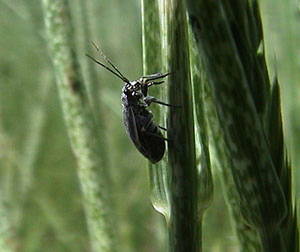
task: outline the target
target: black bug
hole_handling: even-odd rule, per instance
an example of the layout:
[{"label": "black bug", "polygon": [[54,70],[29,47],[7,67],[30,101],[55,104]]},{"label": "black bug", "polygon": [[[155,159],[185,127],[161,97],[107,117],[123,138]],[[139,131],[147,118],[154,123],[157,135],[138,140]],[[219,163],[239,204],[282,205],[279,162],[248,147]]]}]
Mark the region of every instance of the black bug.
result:
[{"label": "black bug", "polygon": [[154,122],[152,112],[146,109],[152,102],[167,106],[173,106],[163,102],[153,97],[148,95],[148,88],[154,85],[159,85],[165,82],[157,80],[167,77],[170,73],[163,74],[159,73],[143,76],[139,79],[134,81],[129,81],[117,68],[99,49],[92,41],[93,45],[106,61],[113,69],[110,68],[90,56],[86,54],[89,58],[109,71],[121,79],[124,83],[122,90],[121,101],[122,99],[124,125],[127,133],[138,150],[148,159],[153,163],[156,163],[162,159],[165,151],[165,141],[169,139],[163,137],[160,129],[167,130]]}]

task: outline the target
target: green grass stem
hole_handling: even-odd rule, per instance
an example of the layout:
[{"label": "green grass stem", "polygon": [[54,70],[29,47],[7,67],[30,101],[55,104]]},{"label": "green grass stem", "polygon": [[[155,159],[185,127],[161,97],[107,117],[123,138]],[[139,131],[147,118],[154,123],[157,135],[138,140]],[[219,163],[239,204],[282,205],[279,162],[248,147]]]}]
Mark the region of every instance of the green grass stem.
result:
[{"label": "green grass stem", "polygon": [[202,1],[195,2],[187,0],[189,15],[194,35],[197,41],[198,48],[202,53],[209,83],[221,128],[224,135],[225,143],[232,162],[231,171],[233,176],[233,180],[238,192],[240,209],[244,220],[250,227],[256,229],[260,235],[263,251],[296,251],[298,241],[294,239],[298,233],[291,195],[291,170],[286,159],[283,141],[279,92],[276,92],[277,81],[271,85],[268,75],[264,52],[261,20],[257,1],[230,1],[226,2]]},{"label": "green grass stem", "polygon": [[[143,42],[143,75],[157,73],[162,71],[161,41],[160,22],[158,3],[157,1],[147,0],[143,0],[141,5],[142,7],[142,16],[143,36],[142,34]],[[166,154],[162,161],[154,165],[148,162],[148,168],[149,180],[151,191],[151,200],[154,207],[157,211],[164,215],[166,219],[169,219],[170,213],[168,194],[168,181],[169,175],[166,160]],[[152,106],[151,110],[153,111],[156,120],[159,125],[165,127],[165,114],[166,110],[161,106]],[[162,100],[164,99],[164,89],[160,86],[158,87],[154,87],[149,90],[150,94]],[[167,81],[165,85],[168,85],[168,79]]]},{"label": "green grass stem", "polygon": [[87,96],[87,92],[82,80],[77,57],[75,50],[72,22],[69,11],[68,1],[52,0],[43,0],[44,15],[50,50],[54,66],[61,103],[66,124],[72,148],[76,158],[78,175],[81,186],[91,244],[93,251],[113,251],[116,245],[113,241],[113,229],[111,215],[111,209],[108,188],[110,181],[109,177],[105,170],[101,149],[106,147],[102,145],[101,138],[98,134],[97,127]]},{"label": "green grass stem", "polygon": [[180,106],[180,108],[170,108],[167,120],[168,136],[171,140],[168,144],[168,162],[170,174],[170,218],[167,223],[169,231],[169,241],[170,251],[174,252],[183,251],[201,251],[201,228],[202,216],[198,210],[198,183],[195,147],[192,88],[191,83],[189,59],[189,43],[186,12],[182,1],[172,0],[168,1],[163,1],[160,6],[164,22],[161,28],[164,32],[162,38],[164,40],[162,53],[164,66],[167,71],[174,73],[169,77],[168,88],[168,103]]},{"label": "green grass stem", "polygon": [[[193,111],[193,101],[190,68],[188,27],[183,1],[149,1],[143,0],[142,4],[144,75],[156,72],[172,72],[164,86],[153,92],[157,97],[165,101],[168,93],[169,97],[168,103],[181,106],[178,108],[169,109],[161,108],[154,113],[159,117],[159,124],[168,127],[168,138],[171,139],[168,145],[168,155],[161,163],[154,165],[150,165],[149,172],[150,184],[152,191],[152,202],[155,208],[166,217],[169,236],[169,251],[201,251],[201,224],[204,211],[210,204],[213,192],[209,158],[206,124],[201,117],[197,118],[197,163],[196,158]],[[201,101],[203,93],[196,64],[192,61],[193,66],[197,71],[193,71],[194,86],[197,93],[195,97],[198,115],[203,109]]]}]

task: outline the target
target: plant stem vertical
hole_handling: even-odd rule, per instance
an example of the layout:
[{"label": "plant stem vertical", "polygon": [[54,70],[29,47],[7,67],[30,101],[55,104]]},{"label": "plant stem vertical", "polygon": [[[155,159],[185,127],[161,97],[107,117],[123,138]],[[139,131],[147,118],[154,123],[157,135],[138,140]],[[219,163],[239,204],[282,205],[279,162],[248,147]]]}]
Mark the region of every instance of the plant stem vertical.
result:
[{"label": "plant stem vertical", "polygon": [[203,59],[212,95],[228,153],[232,162],[231,171],[234,183],[238,193],[240,210],[243,218],[247,225],[257,230],[264,251],[296,251],[297,235],[297,222],[291,198],[291,170],[285,155],[283,140],[279,92],[277,92],[278,82],[270,83],[264,53],[262,27],[259,10],[258,1],[238,1],[234,0],[222,1],[202,0],[198,1],[186,0],[189,15],[194,35],[196,39],[199,51],[203,53]]},{"label": "plant stem vertical", "polygon": [[82,79],[75,50],[72,26],[68,1],[64,0],[43,0],[43,5],[46,28],[50,50],[54,66],[63,113],[71,144],[78,165],[77,170],[82,192],[91,244],[93,251],[110,252],[115,250],[115,245],[113,241],[113,232],[110,202],[108,188],[110,181],[103,164],[103,158],[101,154],[101,148],[105,148],[101,142],[101,138],[98,133],[92,111]]},{"label": "plant stem vertical", "polygon": [[195,155],[195,145],[192,90],[190,76],[189,53],[189,43],[186,12],[182,0],[167,0],[163,2],[162,8],[165,20],[165,26],[163,27],[166,33],[164,46],[162,55],[168,71],[174,73],[169,77],[168,89],[169,103],[180,107],[175,108],[173,107],[169,109],[168,127],[168,137],[170,140],[168,144],[168,158],[170,173],[170,219],[168,224],[169,232],[169,239],[170,251],[175,252],[194,252],[201,250],[201,238],[200,234],[201,220],[198,215],[197,173]]}]

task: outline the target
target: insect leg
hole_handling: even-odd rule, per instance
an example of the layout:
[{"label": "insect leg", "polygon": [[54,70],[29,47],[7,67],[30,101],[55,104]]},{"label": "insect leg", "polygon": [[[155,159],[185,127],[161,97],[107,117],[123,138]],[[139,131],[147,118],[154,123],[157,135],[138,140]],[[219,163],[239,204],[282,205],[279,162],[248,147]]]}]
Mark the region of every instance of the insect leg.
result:
[{"label": "insect leg", "polygon": [[163,82],[165,81],[161,81],[157,82],[151,82],[147,84],[147,87],[149,87],[153,85],[157,85],[165,83]]},{"label": "insect leg", "polygon": [[167,129],[163,127],[158,125],[159,128],[165,131],[167,131]]},{"label": "insect leg", "polygon": [[157,137],[162,139],[166,141],[170,144],[172,144],[175,148],[176,151],[179,152],[179,150],[176,146],[174,142],[175,141],[173,141],[170,139],[166,138],[161,135],[160,135],[153,133],[149,132],[145,132],[146,135],[149,135]]},{"label": "insect leg", "polygon": [[[151,118],[153,117],[149,117],[147,121],[145,123],[144,127],[142,128],[142,132],[143,131],[145,135],[154,136],[162,139],[173,145],[177,151],[179,151],[174,142],[170,139],[166,138],[161,135],[150,132],[145,129],[147,128],[150,123],[151,125]],[[163,127],[158,125],[159,128],[164,130],[167,131],[167,129]]]},{"label": "insect leg", "polygon": [[[142,128],[142,132],[143,131],[145,135],[154,136],[162,139],[170,143],[170,144],[174,144],[174,142],[170,139],[163,137],[162,135],[153,133],[146,130],[147,129],[149,124],[151,124],[151,121],[152,117],[149,117],[145,123],[144,127]],[[163,130],[167,131],[167,129],[163,127],[158,125],[159,128]],[[175,145],[174,145],[176,149],[177,150],[178,150]]]},{"label": "insect leg", "polygon": [[163,74],[159,72],[160,73],[151,74],[142,76],[141,78],[147,79],[150,78],[157,77],[163,75]]},{"label": "insect leg", "polygon": [[147,82],[158,79],[163,78],[173,73],[168,73],[164,74],[160,73],[155,73],[157,74],[153,74],[142,76],[141,78],[143,81],[144,79],[146,83]]},{"label": "insect leg", "polygon": [[149,106],[152,102],[157,103],[161,105],[170,106],[168,107],[172,107],[176,108],[175,107],[179,108],[181,106],[179,106],[168,104],[159,100],[154,97],[150,96],[146,96],[144,99],[144,102]]},{"label": "insect leg", "polygon": [[169,139],[164,137],[161,135],[160,135],[153,133],[149,132],[145,132],[146,135],[149,135],[157,137],[169,142],[171,142],[173,141]]},{"label": "insect leg", "polygon": [[[152,117],[154,116],[150,116],[145,122],[145,124],[142,128],[142,131],[146,133],[147,133],[147,130],[146,130],[152,122]],[[165,131],[167,131],[167,129],[161,126],[157,125],[159,128]]]}]

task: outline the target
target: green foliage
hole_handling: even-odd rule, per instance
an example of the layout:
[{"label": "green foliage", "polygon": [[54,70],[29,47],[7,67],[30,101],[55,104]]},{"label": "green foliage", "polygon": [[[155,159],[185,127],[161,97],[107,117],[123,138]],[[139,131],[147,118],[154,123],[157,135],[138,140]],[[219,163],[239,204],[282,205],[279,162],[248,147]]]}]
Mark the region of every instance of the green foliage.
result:
[{"label": "green foliage", "polygon": [[[202,52],[211,91],[227,150],[232,161],[230,166],[223,169],[231,169],[234,184],[238,193],[238,202],[243,219],[252,228],[256,230],[259,234],[263,251],[298,251],[298,239],[297,217],[291,198],[291,169],[289,164],[285,161],[281,117],[279,90],[277,77],[272,87],[269,80],[263,47],[262,25],[257,1],[231,1],[223,2],[203,1],[195,2],[187,0],[189,15],[193,31],[197,41],[198,49]],[[230,61],[230,65],[225,63]]]},{"label": "green foliage", "polygon": [[83,201],[87,222],[92,251],[115,251],[116,244],[113,240],[113,212],[109,197],[109,186],[111,182],[107,169],[103,149],[105,149],[102,131],[97,130],[96,122],[88,98],[78,64],[77,55],[75,51],[74,38],[74,34],[72,30],[72,20],[70,16],[70,9],[67,1],[45,0],[43,6],[45,25],[50,51],[50,55],[52,59],[64,117],[72,149],[76,158],[78,175],[83,197]]},{"label": "green foliage", "polygon": [[[75,102],[87,107],[93,113],[82,117],[81,126],[87,125],[93,133],[86,138],[81,135],[78,139],[89,145],[81,149],[74,143],[74,134],[85,131],[70,132],[72,114],[68,114],[64,104],[66,100],[58,97],[62,87],[56,88],[55,69],[52,64],[53,52],[47,46],[59,37],[53,34],[47,37],[41,0],[19,1],[0,0],[0,148],[0,251],[91,251],[93,239],[105,240],[90,227],[99,221],[98,216],[89,216],[87,196],[98,185],[109,181],[102,176],[110,177],[110,181],[101,192],[112,204],[104,202],[109,217],[113,217],[114,221],[103,234],[115,233],[119,247],[118,251],[126,252],[167,251],[167,240],[168,232],[163,217],[154,211],[149,200],[150,194],[153,207],[166,216],[169,224],[177,210],[174,201],[174,181],[173,166],[167,165],[176,151],[166,152],[164,160],[155,166],[149,165],[148,173],[150,192],[147,183],[147,164],[128,139],[123,127],[120,97],[122,82],[87,59],[85,52],[102,60],[89,43],[92,39],[130,80],[139,78],[142,74],[142,65],[145,73],[169,71],[173,67],[182,69],[172,77],[168,78],[165,85],[153,87],[150,94],[162,100],[181,105],[184,109],[172,110],[151,105],[155,121],[163,126],[172,128],[169,137],[179,130],[187,130],[190,140],[195,139],[195,150],[188,154],[196,157],[188,167],[188,177],[194,171],[203,171],[201,167],[210,167],[208,156],[208,141],[214,185],[214,198],[212,202],[212,187],[209,169],[205,173],[197,174],[197,212],[203,231],[203,251],[261,251],[255,228],[244,223],[238,202],[240,197],[229,169],[234,161],[226,148],[216,112],[213,90],[209,88],[203,68],[199,58],[206,50],[197,51],[191,35],[188,43],[185,30],[184,37],[172,39],[176,32],[170,24],[176,25],[173,19],[168,21],[166,13],[173,10],[174,4],[182,1],[165,1],[168,5],[161,9],[163,1],[144,0],[140,17],[139,1],[89,1],[80,0],[70,1],[62,17],[69,21],[59,24],[71,28],[65,34],[64,49],[58,60],[66,60],[60,67],[77,65],[71,79],[79,74],[80,88],[84,89],[84,101],[77,97]],[[251,125],[262,123],[270,158],[274,165],[275,183],[280,185],[286,208],[276,208],[278,216],[270,209],[266,218],[269,222],[277,223],[282,215],[286,216],[280,226],[280,233],[288,251],[297,251],[298,236],[293,191],[299,191],[299,101],[299,59],[296,52],[300,41],[299,33],[298,6],[292,1],[261,1],[265,47],[263,49],[261,22],[254,1],[225,1],[224,12],[231,23],[237,22],[247,28],[238,32],[239,36],[233,38],[241,66],[243,70],[243,81],[257,84],[247,89],[246,101],[253,99],[252,107],[259,112]],[[82,174],[80,157],[92,146],[94,141],[101,142],[94,153],[93,172]],[[194,122],[189,122],[182,127],[170,120],[187,115],[187,121],[194,117]],[[177,16],[181,29],[186,29],[182,15],[184,7],[180,6]],[[82,178],[86,175],[94,183],[92,188],[85,190]],[[186,147],[193,148],[193,143],[180,139],[179,149]],[[252,224],[266,224],[260,220],[253,223],[251,214],[246,214],[246,220]],[[228,60],[225,64],[235,74],[235,65]],[[272,69],[275,50],[277,73]],[[229,216],[223,197],[222,190],[229,207]],[[225,76],[214,70],[217,79]],[[270,76],[276,76],[273,83],[267,76],[269,71]],[[101,207],[96,207],[95,212],[106,211]],[[223,48],[219,47],[215,52],[221,54]],[[265,63],[265,53],[267,57],[268,71]],[[175,61],[185,55],[182,62]],[[280,103],[283,111],[282,119],[280,113]],[[291,174],[295,182],[292,189]],[[75,114],[82,115],[80,108]],[[175,13],[169,12],[169,19]],[[191,70],[191,83],[188,75]],[[141,48],[143,39],[143,57]],[[190,58],[186,58],[189,50]],[[99,198],[94,195],[97,203]],[[90,220],[95,217],[96,222]]]}]

